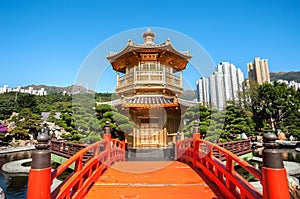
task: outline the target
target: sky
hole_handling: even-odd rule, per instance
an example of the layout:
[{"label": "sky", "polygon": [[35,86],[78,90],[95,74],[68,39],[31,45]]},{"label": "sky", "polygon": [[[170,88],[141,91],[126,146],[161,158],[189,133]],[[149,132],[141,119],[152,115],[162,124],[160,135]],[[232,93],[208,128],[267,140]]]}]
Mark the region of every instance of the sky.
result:
[{"label": "sky", "polygon": [[[182,51],[181,45],[175,43],[176,39],[172,33],[177,32],[199,44],[216,65],[224,60],[230,62],[242,70],[247,78],[247,62],[251,62],[256,57],[269,60],[269,71],[274,72],[300,71],[300,0],[269,0],[231,1],[215,0],[175,1],[163,0],[139,1],[50,0],[37,1],[29,0],[0,0],[0,88],[6,83],[10,87],[45,84],[51,86],[67,86],[77,83],[83,67],[96,50],[107,44],[113,39],[118,39],[118,35],[136,29],[140,35],[150,27],[158,31],[164,28],[170,32],[169,36],[175,47]],[[85,86],[100,92],[114,92],[116,75],[112,70],[108,61],[92,69],[96,71],[102,71],[101,76],[93,86],[88,83],[81,83]],[[186,68],[184,77],[188,80],[191,88],[195,88],[195,81],[203,74],[195,73],[192,66]],[[104,48],[101,50],[113,51],[122,49],[126,44],[129,38],[122,37],[118,45]],[[166,39],[157,35],[158,42],[162,42]],[[142,43],[135,35],[134,43]],[[106,59],[102,56],[99,60]],[[95,55],[94,60],[98,60]],[[122,34],[130,37],[131,35]]]}]

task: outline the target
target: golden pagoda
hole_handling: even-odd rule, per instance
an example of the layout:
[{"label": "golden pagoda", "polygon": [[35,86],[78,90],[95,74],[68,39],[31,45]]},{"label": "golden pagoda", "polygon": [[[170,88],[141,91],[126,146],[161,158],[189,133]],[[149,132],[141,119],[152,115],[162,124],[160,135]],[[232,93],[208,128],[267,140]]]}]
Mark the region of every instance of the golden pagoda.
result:
[{"label": "golden pagoda", "polygon": [[169,39],[159,45],[154,43],[155,34],[149,29],[142,35],[144,39],[144,44],[136,44],[130,39],[124,49],[118,52],[110,52],[107,57],[113,68],[118,73],[117,80],[116,93],[121,97],[121,105],[123,112],[127,112],[129,117],[133,120],[134,124],[133,132],[126,134],[128,148],[136,149],[141,148],[166,148],[175,141],[176,133],[181,129],[181,110],[178,98],[183,93],[182,76],[182,71],[185,69],[188,62],[192,57],[189,52],[180,52],[174,48]]}]

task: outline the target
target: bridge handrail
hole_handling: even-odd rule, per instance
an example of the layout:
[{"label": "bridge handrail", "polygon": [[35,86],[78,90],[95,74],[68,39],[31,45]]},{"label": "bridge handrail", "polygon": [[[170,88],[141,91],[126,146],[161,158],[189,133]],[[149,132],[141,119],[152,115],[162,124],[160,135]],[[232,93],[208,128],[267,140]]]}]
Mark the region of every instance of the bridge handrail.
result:
[{"label": "bridge handrail", "polygon": [[50,146],[51,153],[53,153],[64,157],[69,158],[82,149],[88,146],[87,144],[82,144],[70,142],[67,142],[63,140],[58,140],[52,139],[51,142],[51,148]]},{"label": "bridge handrail", "polygon": [[[229,142],[217,143],[217,145],[221,147],[226,149],[236,155],[242,155],[247,153],[252,152],[251,145],[251,139],[246,139],[244,140],[238,140]],[[220,154],[217,154],[219,159],[222,160],[223,160],[223,157],[220,156]]]},{"label": "bridge handrail", "polygon": [[[61,183],[51,194],[51,198],[69,198],[73,197],[75,198],[79,197],[79,198],[83,197],[86,193],[90,185],[98,179],[101,175],[112,163],[125,160],[125,143],[118,140],[112,139],[105,139],[88,146],[77,153],[71,157],[58,167],[52,171],[51,184],[53,183],[53,180],[63,173],[70,165],[75,164],[74,171],[70,176]],[[91,157],[85,164],[83,160],[84,155],[90,155]]]},{"label": "bridge handrail", "polygon": [[[262,179],[262,175],[260,171],[247,162],[241,159],[237,156],[231,152],[215,144],[198,138],[198,139],[187,138],[187,139],[177,142],[177,152],[179,160],[185,161],[192,164],[194,168],[203,170],[207,176],[213,180],[221,189],[227,197],[234,198],[242,198],[246,196],[248,198],[262,198],[262,194],[257,190],[245,179],[234,170],[234,166],[233,161],[239,165],[254,176],[263,184]],[[213,154],[213,150],[216,150],[220,153],[224,154],[226,158],[226,166]]]},{"label": "bridge handrail", "polygon": [[[242,159],[233,153],[226,149],[216,144],[214,144],[210,142],[204,140],[198,139],[196,140],[196,144],[205,143],[205,144],[213,146],[213,148],[224,154],[227,154],[226,161],[226,165],[228,161],[228,159],[232,161],[232,160],[237,163],[247,171],[257,178],[258,180],[262,181],[262,175],[260,171],[256,169],[256,168],[246,161]],[[240,142],[239,140],[238,142]]]}]

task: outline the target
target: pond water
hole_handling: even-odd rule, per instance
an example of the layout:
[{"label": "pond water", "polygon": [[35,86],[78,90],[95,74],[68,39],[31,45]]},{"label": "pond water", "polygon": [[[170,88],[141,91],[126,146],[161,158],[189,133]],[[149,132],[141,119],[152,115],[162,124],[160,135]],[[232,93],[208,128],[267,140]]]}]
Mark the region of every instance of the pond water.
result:
[{"label": "pond water", "polygon": [[[299,152],[294,149],[288,148],[281,148],[279,149],[278,149],[281,153],[284,161],[289,161],[296,162],[300,163],[300,152]],[[261,157],[261,151],[255,150],[253,150],[253,155],[256,156]]]},{"label": "pond water", "polygon": [[[294,149],[293,149],[282,148],[278,150],[281,152],[284,161],[289,161],[296,162],[300,163],[300,152],[299,152]],[[237,172],[241,174],[247,181],[257,181],[257,180],[254,176],[250,174],[245,170],[239,166],[236,166],[235,168]],[[262,169],[262,162],[259,162],[251,160],[250,161],[247,161],[256,168],[260,170]],[[254,149],[253,154],[255,156],[261,157],[261,152],[255,151]],[[293,177],[295,177],[299,179],[300,181],[300,175],[297,175]]]},{"label": "pond water", "polygon": [[25,199],[27,190],[28,174],[11,174],[5,173],[2,171],[2,167],[5,163],[17,160],[31,158],[31,155],[32,151],[26,151],[22,152],[19,152],[3,154],[0,154],[0,186],[4,191],[6,195],[6,199]]}]

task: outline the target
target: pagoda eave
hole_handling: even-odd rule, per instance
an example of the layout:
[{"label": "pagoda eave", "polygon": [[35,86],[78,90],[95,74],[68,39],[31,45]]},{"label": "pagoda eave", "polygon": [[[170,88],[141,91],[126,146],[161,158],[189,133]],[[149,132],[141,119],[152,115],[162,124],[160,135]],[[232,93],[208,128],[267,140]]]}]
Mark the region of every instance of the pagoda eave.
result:
[{"label": "pagoda eave", "polygon": [[161,108],[168,108],[175,107],[173,108],[180,106],[177,104],[167,104],[155,105],[151,104],[145,105],[146,104],[141,105],[137,104],[125,104],[121,106],[124,108],[133,108],[146,109]]}]

